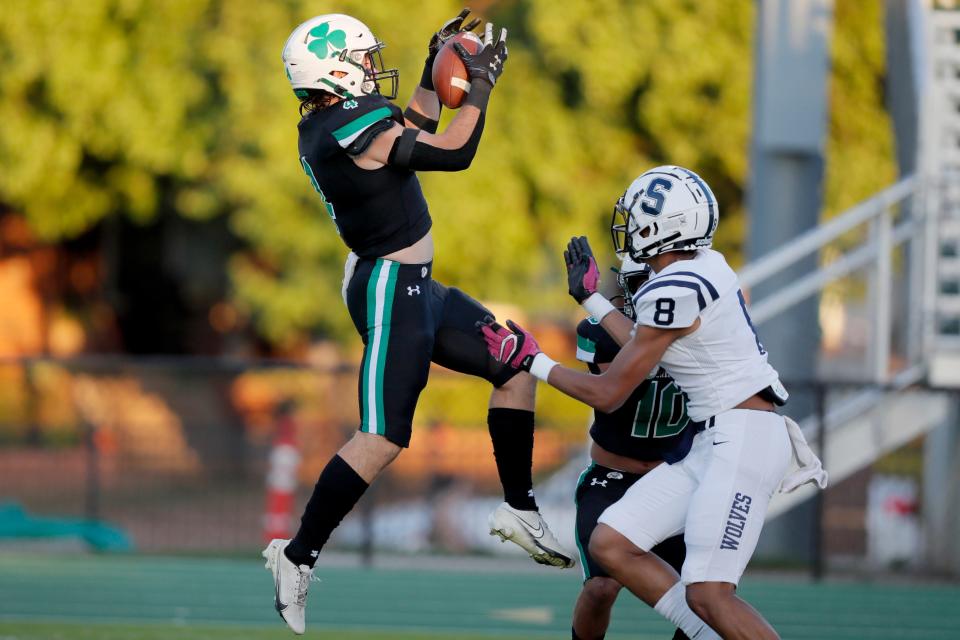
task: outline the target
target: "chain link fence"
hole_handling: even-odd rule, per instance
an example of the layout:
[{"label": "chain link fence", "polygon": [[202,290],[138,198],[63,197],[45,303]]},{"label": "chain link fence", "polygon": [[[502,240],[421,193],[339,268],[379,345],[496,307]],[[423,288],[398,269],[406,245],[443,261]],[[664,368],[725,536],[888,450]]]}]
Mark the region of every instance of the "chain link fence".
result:
[{"label": "chain link fence", "polygon": [[[89,358],[70,361],[26,360],[0,363],[0,501],[34,518],[54,517],[70,522],[103,522],[121,530],[139,551],[153,552],[244,553],[262,544],[271,499],[267,481],[279,433],[285,430],[295,455],[275,457],[273,473],[291,477],[278,483],[295,488],[288,512],[270,515],[274,529],[291,531],[321,469],[357,427],[356,371],[353,367],[311,368],[289,363],[246,363],[194,358]],[[485,421],[489,386],[436,367],[418,409],[412,444],[375,484],[330,544],[343,549],[399,548],[406,551],[465,552],[477,550],[486,512],[499,500],[499,485]],[[539,478],[549,476],[573,457],[583,455],[588,409],[562,407],[545,410],[538,423],[534,470]]]},{"label": "chain link fence", "polygon": [[[0,362],[0,546],[42,544],[126,548],[149,553],[252,554],[268,535],[291,534],[320,470],[357,428],[356,370],[351,366],[311,367],[289,362],[252,362],[217,359],[99,357],[72,360],[26,359]],[[436,367],[418,408],[411,445],[382,475],[331,539],[330,549],[361,552],[368,558],[376,552],[464,554],[520,551],[488,536],[485,517],[502,498],[485,420],[489,385]],[[919,553],[922,509],[923,445],[916,441],[769,524],[757,557],[809,568],[818,576],[831,566],[868,567],[870,552],[880,544],[892,565]],[[588,408],[540,385],[534,466],[538,502],[561,542],[574,549],[572,491],[586,461]],[[799,400],[824,412],[854,389],[819,382],[789,386]]]}]

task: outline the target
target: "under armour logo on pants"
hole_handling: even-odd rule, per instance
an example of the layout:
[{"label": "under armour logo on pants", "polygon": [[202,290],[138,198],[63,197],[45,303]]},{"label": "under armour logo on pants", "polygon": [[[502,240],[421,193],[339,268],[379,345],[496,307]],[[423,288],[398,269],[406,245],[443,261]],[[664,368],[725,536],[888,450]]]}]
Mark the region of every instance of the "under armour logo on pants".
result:
[{"label": "under armour logo on pants", "polygon": [[598,485],[603,487],[606,488],[607,484],[607,480],[604,480],[600,481],[596,478],[593,478],[591,482],[590,486],[594,486]]},{"label": "under armour logo on pants", "polygon": [[408,296],[413,296],[414,294],[419,295],[421,294],[419,285],[415,285],[417,286],[407,286],[408,294]]}]

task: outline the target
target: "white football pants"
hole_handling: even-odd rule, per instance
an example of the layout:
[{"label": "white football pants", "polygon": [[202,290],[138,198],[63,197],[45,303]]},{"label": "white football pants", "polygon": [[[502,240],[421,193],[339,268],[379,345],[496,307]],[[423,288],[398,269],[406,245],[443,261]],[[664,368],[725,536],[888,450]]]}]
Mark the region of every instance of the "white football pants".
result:
[{"label": "white football pants", "polygon": [[773,412],[733,409],[715,416],[713,426],[697,434],[687,457],[674,465],[661,464],[637,481],[620,500],[606,509],[598,520],[619,532],[645,552],[665,539],[683,532],[687,553],[681,575],[683,584],[708,581],[717,581],[737,584],[757,544],[769,501],[787,471],[791,456],[791,447],[784,419]]}]

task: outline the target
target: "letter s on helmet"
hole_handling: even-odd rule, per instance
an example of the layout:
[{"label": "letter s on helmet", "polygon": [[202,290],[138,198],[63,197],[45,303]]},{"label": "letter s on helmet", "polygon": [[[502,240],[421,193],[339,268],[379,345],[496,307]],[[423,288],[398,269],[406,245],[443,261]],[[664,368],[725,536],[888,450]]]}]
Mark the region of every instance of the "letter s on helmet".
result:
[{"label": "letter s on helmet", "polygon": [[[398,74],[397,69],[384,69],[380,52],[385,46],[364,23],[350,16],[342,14],[326,14],[309,19],[295,28],[284,45],[282,56],[287,76],[296,95],[302,99],[309,97],[312,92],[322,90],[343,98],[350,98],[365,94],[379,93],[388,98],[394,98],[397,92]],[[389,83],[389,90],[383,90],[380,83]]]},{"label": "letter s on helmet", "polygon": [[716,199],[706,182],[692,171],[678,166],[661,166],[650,170],[635,179],[615,205],[611,227],[615,251],[619,254],[627,254],[634,260],[641,261],[666,252],[687,250],[710,247],[719,219],[719,210]]}]

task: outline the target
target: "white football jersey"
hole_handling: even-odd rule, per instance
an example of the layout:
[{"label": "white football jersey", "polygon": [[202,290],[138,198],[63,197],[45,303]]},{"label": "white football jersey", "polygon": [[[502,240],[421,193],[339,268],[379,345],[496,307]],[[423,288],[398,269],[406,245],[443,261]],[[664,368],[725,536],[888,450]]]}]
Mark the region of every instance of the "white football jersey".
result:
[{"label": "white football jersey", "polygon": [[699,249],[693,259],[674,262],[655,274],[635,293],[634,302],[637,324],[666,329],[690,327],[699,316],[701,325],[695,331],[674,341],[665,352],[660,364],[688,395],[688,414],[692,420],[702,421],[732,408],[768,386],[785,401],[787,395],[776,371],[768,362],[767,355],[752,324],[736,275],[719,252],[709,249]]}]

